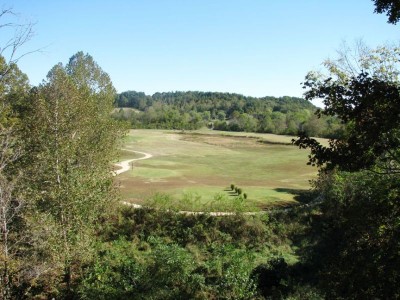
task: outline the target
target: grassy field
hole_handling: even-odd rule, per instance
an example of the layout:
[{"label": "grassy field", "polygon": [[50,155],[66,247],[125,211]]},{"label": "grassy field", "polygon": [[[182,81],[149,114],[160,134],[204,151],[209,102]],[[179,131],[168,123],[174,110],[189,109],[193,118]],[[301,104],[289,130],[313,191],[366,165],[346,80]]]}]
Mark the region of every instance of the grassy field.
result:
[{"label": "grassy field", "polygon": [[[152,154],[152,158],[135,162],[131,170],[118,176],[117,181],[120,185],[123,200],[141,204],[158,193],[169,195],[162,201],[169,201],[178,205],[179,209],[198,210],[210,210],[219,208],[216,202],[234,202],[235,196],[229,191],[229,187],[232,183],[241,188],[249,196],[245,204],[250,207],[266,208],[272,205],[286,205],[294,202],[297,192],[309,189],[309,180],[316,176],[316,169],[306,165],[308,152],[289,145],[292,137],[263,134],[236,133],[205,130],[186,132],[159,130],[131,130],[126,139],[124,149],[140,151]],[[123,151],[120,160],[139,157],[140,155]]]}]

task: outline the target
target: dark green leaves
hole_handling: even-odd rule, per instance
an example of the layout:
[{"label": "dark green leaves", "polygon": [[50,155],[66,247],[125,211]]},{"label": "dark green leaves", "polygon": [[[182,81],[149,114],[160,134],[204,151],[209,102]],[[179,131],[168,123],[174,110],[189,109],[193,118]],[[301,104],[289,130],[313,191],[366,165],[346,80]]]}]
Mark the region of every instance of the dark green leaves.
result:
[{"label": "dark green leaves", "polygon": [[[400,96],[398,84],[370,77],[368,73],[361,73],[356,77],[352,77],[345,83],[331,80],[319,81],[312,81],[306,85],[311,88],[306,94],[306,99],[322,98],[326,107],[320,114],[339,117],[346,126],[346,133],[341,139],[331,140],[329,146],[323,146],[315,140],[303,134],[293,143],[301,148],[311,148],[310,163],[319,166],[325,165],[328,170],[336,166],[342,169],[353,171],[372,167],[378,162],[389,161],[396,164],[400,163],[399,156],[395,153],[400,145],[399,137],[400,121]],[[382,165],[386,171],[389,168]]]}]

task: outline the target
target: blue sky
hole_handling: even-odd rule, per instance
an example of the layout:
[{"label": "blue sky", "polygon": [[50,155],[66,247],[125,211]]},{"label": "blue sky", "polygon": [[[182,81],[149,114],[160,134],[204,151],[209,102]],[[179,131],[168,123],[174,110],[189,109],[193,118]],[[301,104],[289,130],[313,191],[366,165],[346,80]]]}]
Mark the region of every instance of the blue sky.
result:
[{"label": "blue sky", "polygon": [[[400,27],[388,24],[386,16],[374,14],[374,2],[366,0],[342,0],[332,1],[310,0],[283,0],[279,1],[265,0],[153,0],[75,1],[15,0],[3,2],[3,7],[12,7],[21,19],[36,22],[34,27],[35,35],[22,51],[43,48],[42,52],[32,54],[19,61],[20,68],[28,75],[33,86],[40,83],[52,66],[59,62],[66,63],[71,56],[78,51],[88,52],[110,76],[118,92],[129,90],[143,91],[147,94],[158,92],[195,90],[239,93],[250,96],[302,96],[303,91],[300,84],[309,70],[322,69],[321,62],[328,57],[334,58],[336,51],[344,40],[351,43],[360,38],[371,47],[388,42],[398,42],[400,35]],[[0,36],[0,46],[6,36]]]}]

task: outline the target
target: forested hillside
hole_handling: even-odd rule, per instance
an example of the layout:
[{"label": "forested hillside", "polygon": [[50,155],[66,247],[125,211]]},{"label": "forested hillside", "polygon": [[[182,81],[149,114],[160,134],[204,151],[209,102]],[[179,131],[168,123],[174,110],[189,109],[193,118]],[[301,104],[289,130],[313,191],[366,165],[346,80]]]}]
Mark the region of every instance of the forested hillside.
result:
[{"label": "forested hillside", "polygon": [[[116,105],[121,109],[116,109],[113,115],[116,119],[128,120],[133,128],[182,129],[198,129],[204,126],[218,130],[269,133],[295,135],[301,130],[312,136],[327,137],[337,137],[342,133],[342,127],[338,119],[333,116],[318,118],[313,113],[318,109],[305,99],[293,97],[264,97],[260,98],[248,97],[239,94],[208,92],[180,92],[158,93],[151,95],[146,95],[142,92],[129,91],[117,94]],[[127,107],[136,109],[132,110],[122,109]]]}]

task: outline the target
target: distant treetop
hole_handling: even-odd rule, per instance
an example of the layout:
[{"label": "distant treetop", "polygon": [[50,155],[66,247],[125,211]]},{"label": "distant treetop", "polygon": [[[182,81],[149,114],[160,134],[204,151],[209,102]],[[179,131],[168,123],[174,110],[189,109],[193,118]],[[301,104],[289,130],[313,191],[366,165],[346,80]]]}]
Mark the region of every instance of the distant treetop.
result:
[{"label": "distant treetop", "polygon": [[400,1],[398,0],[373,0],[375,4],[376,7],[374,12],[379,14],[387,12],[385,13],[388,17],[388,23],[397,24],[397,23],[400,19]]}]

